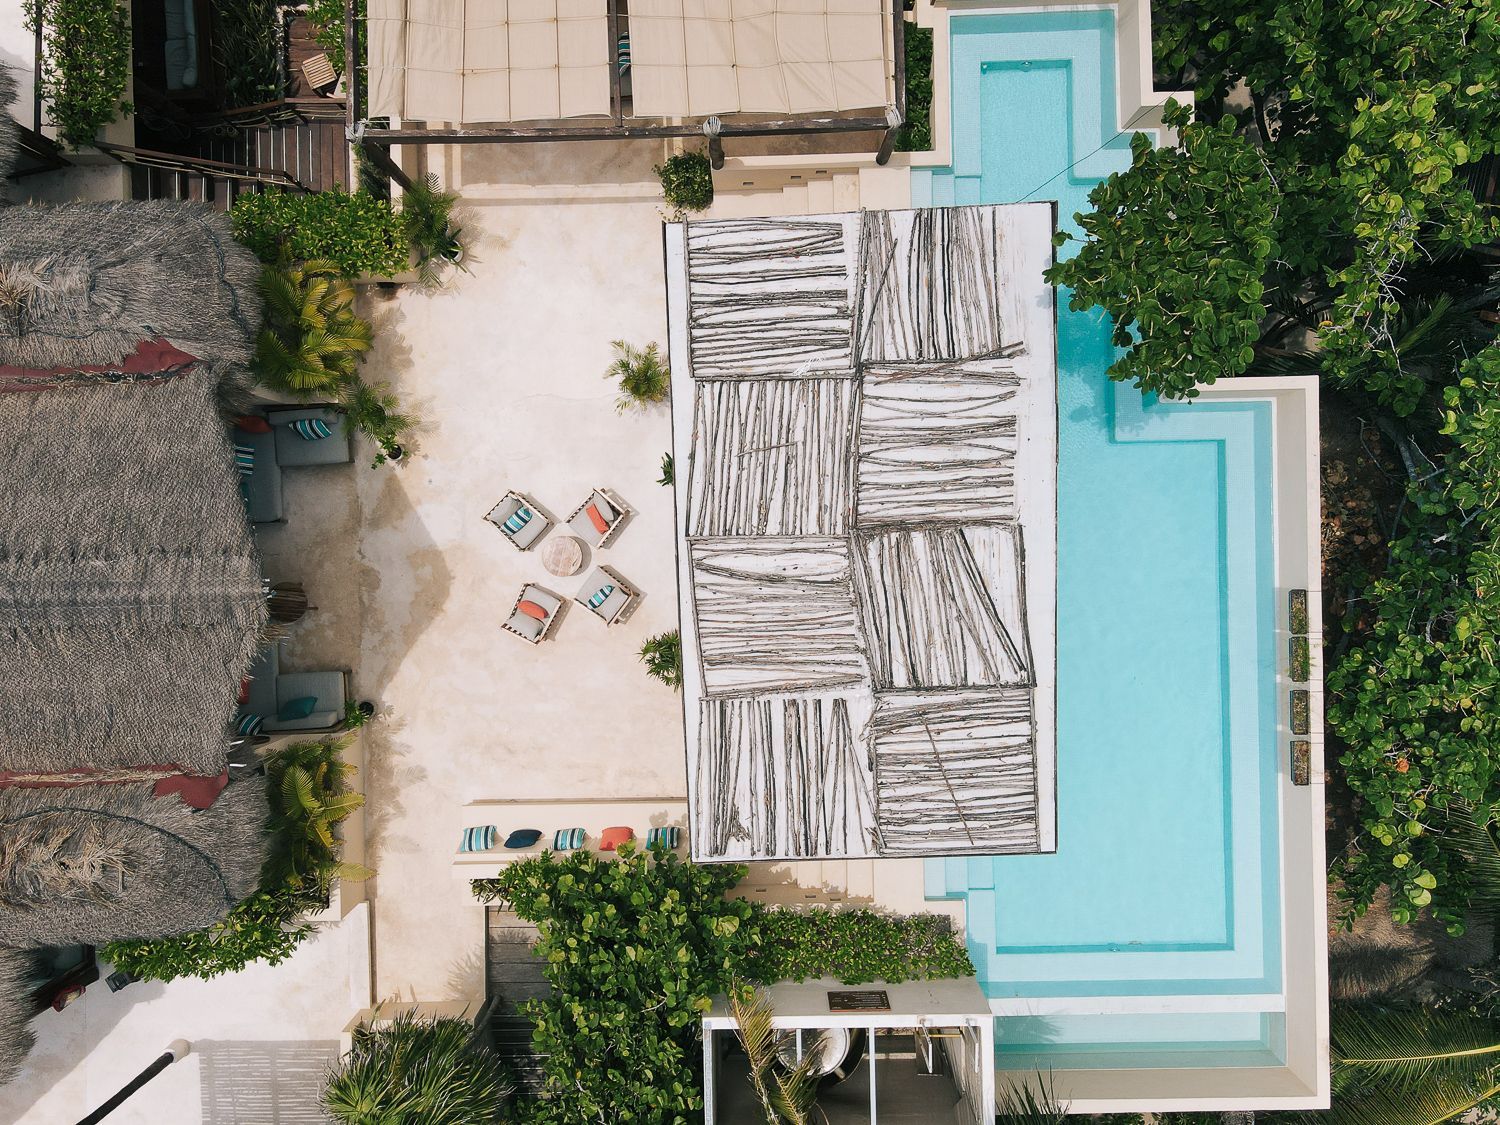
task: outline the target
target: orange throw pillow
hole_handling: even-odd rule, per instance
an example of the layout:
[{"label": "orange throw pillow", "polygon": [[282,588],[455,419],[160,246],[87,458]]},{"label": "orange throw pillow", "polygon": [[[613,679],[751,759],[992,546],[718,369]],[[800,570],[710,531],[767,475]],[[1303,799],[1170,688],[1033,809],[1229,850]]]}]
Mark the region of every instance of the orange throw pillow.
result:
[{"label": "orange throw pillow", "polygon": [[602,535],[608,532],[609,525],[602,516],[594,504],[590,503],[585,510],[596,531]]},{"label": "orange throw pillow", "polygon": [[517,608],[522,614],[544,622],[548,616],[547,609],[532,601],[523,599],[518,604]]},{"label": "orange throw pillow", "polygon": [[635,835],[633,829],[629,827],[610,827],[603,830],[600,839],[600,850],[607,852],[615,851],[622,844],[634,839]]}]

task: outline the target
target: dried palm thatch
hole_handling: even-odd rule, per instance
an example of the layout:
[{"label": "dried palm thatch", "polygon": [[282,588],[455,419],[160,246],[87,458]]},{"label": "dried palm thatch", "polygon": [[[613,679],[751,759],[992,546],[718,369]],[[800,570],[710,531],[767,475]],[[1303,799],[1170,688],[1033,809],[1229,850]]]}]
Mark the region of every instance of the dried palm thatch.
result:
[{"label": "dried palm thatch", "polygon": [[210,371],[197,369],[158,384],[128,383],[0,396],[0,659],[0,770],[46,774],[70,767],[114,768],[172,763],[193,774],[217,774],[225,767],[225,733],[267,616],[259,562],[246,518],[227,432],[217,412],[218,383]]},{"label": "dried palm thatch", "polygon": [[0,949],[0,1085],[4,1085],[15,1075],[32,1046],[34,1039],[28,1025],[32,1015],[31,1005],[32,989],[31,985],[32,959],[30,954],[22,950]]},{"label": "dried palm thatch", "polygon": [[255,777],[230,784],[208,810],[195,813],[179,799],[153,797],[150,785],[89,786],[70,789],[0,789],[0,946],[29,948],[68,944],[103,944],[113,940],[154,939],[198,929],[216,922],[256,887],[265,856],[265,824],[268,808],[263,780]]},{"label": "dried palm thatch", "polygon": [[[18,132],[16,124],[8,113],[0,112],[0,182],[6,181],[15,168],[18,151]],[[9,68],[0,63],[0,107],[11,105],[15,99],[17,90],[15,78]],[[3,1053],[0,1053],[0,1067],[3,1067]]]},{"label": "dried palm thatch", "polygon": [[37,368],[117,363],[145,339],[163,338],[190,355],[209,362],[249,363],[260,314],[254,286],[260,269],[252,254],[233,242],[225,216],[199,204],[159,201],[49,206],[22,205],[0,209],[0,364]]}]

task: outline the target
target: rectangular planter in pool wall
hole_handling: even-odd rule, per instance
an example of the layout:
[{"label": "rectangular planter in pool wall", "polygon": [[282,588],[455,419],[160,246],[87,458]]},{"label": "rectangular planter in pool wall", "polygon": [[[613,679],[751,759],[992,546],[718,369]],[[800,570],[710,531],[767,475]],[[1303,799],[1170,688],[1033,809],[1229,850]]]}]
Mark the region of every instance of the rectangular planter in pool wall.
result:
[{"label": "rectangular planter in pool wall", "polygon": [[1289,592],[1288,598],[1289,602],[1288,609],[1289,632],[1295,635],[1306,635],[1309,631],[1308,592],[1304,589],[1294,589]]},{"label": "rectangular planter in pool wall", "polygon": [[1310,741],[1303,739],[1296,739],[1291,742],[1290,747],[1291,770],[1293,783],[1298,786],[1306,786],[1310,784]]},{"label": "rectangular planter in pool wall", "polygon": [[1289,639],[1289,672],[1292,680],[1299,683],[1307,683],[1310,677],[1310,646],[1309,639],[1305,636],[1294,636]]},{"label": "rectangular planter in pool wall", "polygon": [[1295,735],[1307,735],[1310,731],[1310,692],[1305,689],[1293,689],[1290,694],[1291,729]]}]

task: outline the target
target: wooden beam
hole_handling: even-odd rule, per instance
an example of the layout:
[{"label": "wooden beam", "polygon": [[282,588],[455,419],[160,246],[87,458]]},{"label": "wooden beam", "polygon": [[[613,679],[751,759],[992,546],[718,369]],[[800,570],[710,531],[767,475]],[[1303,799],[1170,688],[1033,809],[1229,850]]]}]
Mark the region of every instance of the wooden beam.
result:
[{"label": "wooden beam", "polygon": [[367,135],[358,142],[364,156],[391,180],[400,184],[404,190],[410,190],[415,186],[413,181],[393,158],[390,154],[386,145],[371,139]]},{"label": "wooden beam", "polygon": [[[364,138],[382,144],[455,144],[617,139],[644,139],[703,136],[702,123],[636,124],[571,127],[462,127],[442,129],[365,129]],[[884,130],[889,126],[889,116],[851,118],[799,118],[739,124],[723,123],[721,130],[723,136],[747,136],[801,135]]]},{"label": "wooden beam", "polygon": [[623,108],[622,77],[619,65],[619,44],[622,25],[620,17],[619,0],[607,0],[607,8],[610,61],[610,94],[613,120],[617,127],[623,125]]}]

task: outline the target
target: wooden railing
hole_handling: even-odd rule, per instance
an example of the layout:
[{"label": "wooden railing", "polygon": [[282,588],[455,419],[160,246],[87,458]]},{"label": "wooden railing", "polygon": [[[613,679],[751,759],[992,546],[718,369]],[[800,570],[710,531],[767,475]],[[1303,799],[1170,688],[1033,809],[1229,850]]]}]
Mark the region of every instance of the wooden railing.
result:
[{"label": "wooden railing", "polygon": [[309,188],[284,170],[247,165],[241,165],[198,157],[130,147],[97,141],[95,147],[123,163],[181,173],[193,173],[212,178],[271,184],[302,192],[310,192]]}]

